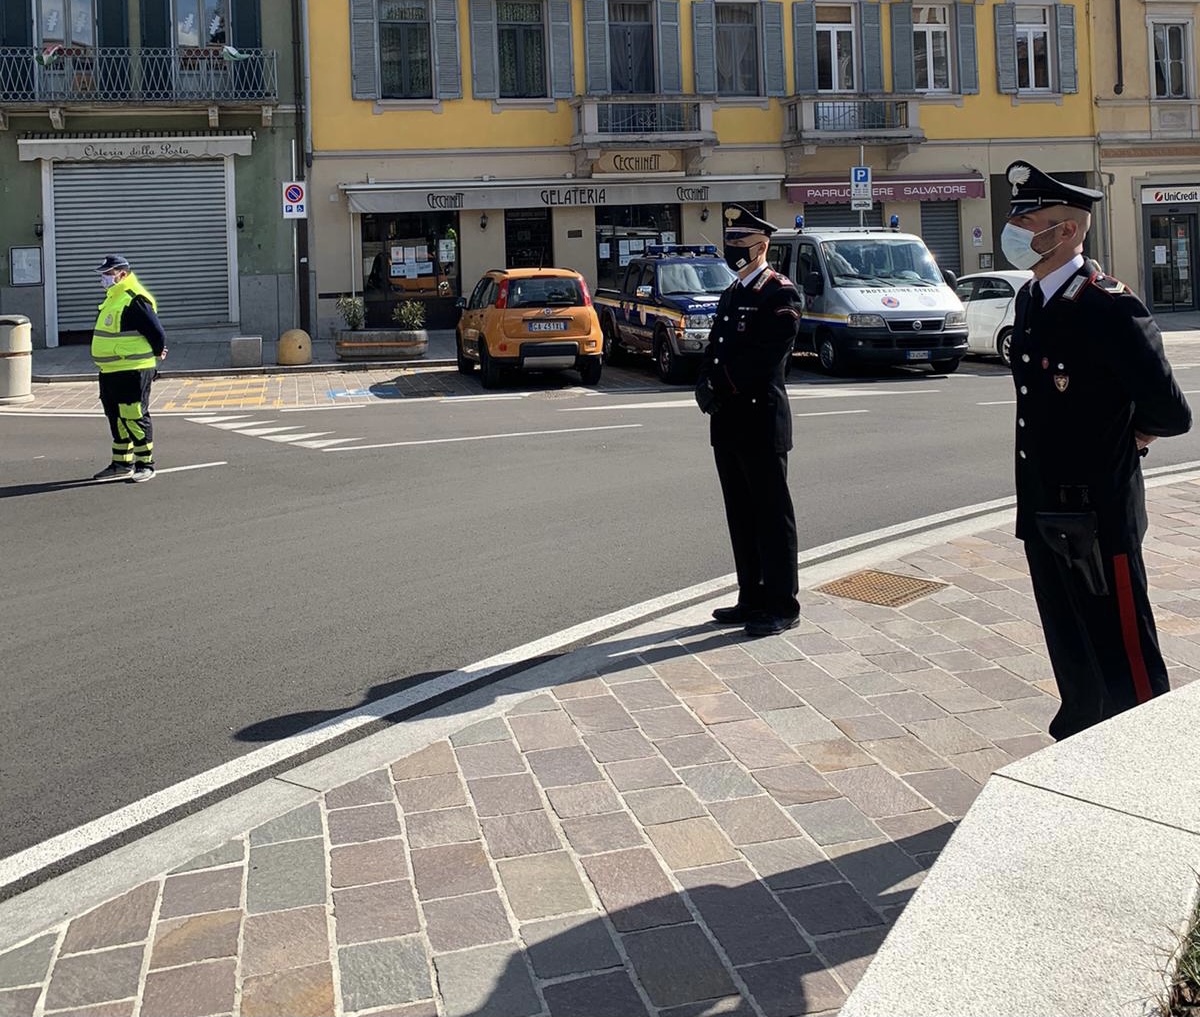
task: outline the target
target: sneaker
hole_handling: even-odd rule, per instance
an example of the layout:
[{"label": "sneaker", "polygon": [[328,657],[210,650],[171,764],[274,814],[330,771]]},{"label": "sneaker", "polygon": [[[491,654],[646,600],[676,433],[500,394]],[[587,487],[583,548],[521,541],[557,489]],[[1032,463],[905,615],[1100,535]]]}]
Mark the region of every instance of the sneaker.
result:
[{"label": "sneaker", "polygon": [[101,481],[121,478],[122,479],[131,477],[134,472],[134,468],[131,464],[113,462],[109,465],[100,471],[93,475],[93,480]]},{"label": "sneaker", "polygon": [[131,479],[133,483],[138,483],[148,481],[154,478],[155,474],[155,467],[151,464],[144,464],[140,463],[135,466]]}]

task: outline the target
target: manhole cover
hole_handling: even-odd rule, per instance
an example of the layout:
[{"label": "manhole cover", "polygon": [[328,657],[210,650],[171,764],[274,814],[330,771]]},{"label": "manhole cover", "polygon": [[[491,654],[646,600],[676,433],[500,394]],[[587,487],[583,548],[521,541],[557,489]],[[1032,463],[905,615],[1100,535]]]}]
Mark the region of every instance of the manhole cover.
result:
[{"label": "manhole cover", "polygon": [[865,570],[830,582],[816,588],[818,592],[881,606],[896,607],[905,605],[944,588],[949,584],[920,579],[909,576],[873,570]]}]

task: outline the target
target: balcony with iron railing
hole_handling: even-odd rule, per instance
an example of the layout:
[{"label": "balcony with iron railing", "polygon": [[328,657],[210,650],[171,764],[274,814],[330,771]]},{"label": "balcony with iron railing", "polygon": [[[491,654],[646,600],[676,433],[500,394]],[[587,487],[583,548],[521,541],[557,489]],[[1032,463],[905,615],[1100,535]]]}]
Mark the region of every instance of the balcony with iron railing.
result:
[{"label": "balcony with iron railing", "polygon": [[629,147],[641,144],[662,147],[685,147],[716,144],[716,134],[713,127],[713,101],[687,96],[610,96],[580,96],[570,102],[577,112],[573,145],[590,147],[612,145]]},{"label": "balcony with iron railing", "polygon": [[235,50],[230,47],[130,48],[98,48],[74,47],[45,52],[26,47],[0,47],[0,108],[127,105],[172,106],[272,106],[278,104],[277,52],[268,50]]},{"label": "balcony with iron railing", "polygon": [[915,144],[925,141],[925,136],[919,125],[919,101],[915,98],[909,99],[818,96],[795,96],[785,100],[787,116],[784,143],[837,145],[884,144]]}]

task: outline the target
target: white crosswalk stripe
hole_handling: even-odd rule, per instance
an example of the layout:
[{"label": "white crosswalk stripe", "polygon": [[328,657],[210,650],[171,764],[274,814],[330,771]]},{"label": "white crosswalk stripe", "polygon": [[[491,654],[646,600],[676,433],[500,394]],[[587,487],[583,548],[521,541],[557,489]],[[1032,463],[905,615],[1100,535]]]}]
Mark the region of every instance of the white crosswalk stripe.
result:
[{"label": "white crosswalk stripe", "polygon": [[276,420],[255,419],[251,414],[214,416],[190,416],[186,418],[189,422],[201,424],[224,430],[281,444],[285,444],[317,450],[350,442],[361,441],[359,437],[328,437],[336,433],[332,431],[305,432],[302,425],[282,425]]}]

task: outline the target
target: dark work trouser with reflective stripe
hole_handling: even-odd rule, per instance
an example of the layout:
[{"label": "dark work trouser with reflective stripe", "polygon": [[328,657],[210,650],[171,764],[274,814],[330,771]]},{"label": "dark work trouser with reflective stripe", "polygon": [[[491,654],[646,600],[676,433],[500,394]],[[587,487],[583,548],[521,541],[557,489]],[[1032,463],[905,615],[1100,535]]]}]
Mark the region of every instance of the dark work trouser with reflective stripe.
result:
[{"label": "dark work trouser with reflective stripe", "polygon": [[153,465],[153,431],[149,408],[154,369],[103,373],[99,375],[100,399],[113,436],[112,463],[127,465],[137,463]]},{"label": "dark work trouser with reflective stripe", "polygon": [[1062,703],[1048,731],[1058,741],[1170,690],[1167,672],[1159,647],[1155,624],[1147,590],[1147,578],[1140,545],[1127,553],[1102,555],[1109,593],[1099,597],[1089,592],[1079,575],[1040,539],[1025,540],[1025,550],[1049,654]]}]

